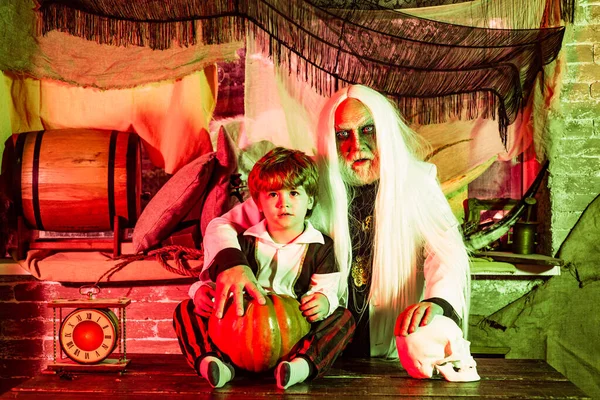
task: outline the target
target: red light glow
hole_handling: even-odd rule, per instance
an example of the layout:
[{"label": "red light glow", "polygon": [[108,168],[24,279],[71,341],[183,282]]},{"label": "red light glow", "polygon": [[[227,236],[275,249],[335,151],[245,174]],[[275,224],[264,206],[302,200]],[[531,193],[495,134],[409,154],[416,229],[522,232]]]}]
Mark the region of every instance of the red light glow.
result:
[{"label": "red light glow", "polygon": [[95,350],[102,345],[104,337],[104,333],[101,327],[96,323],[92,321],[83,321],[76,326],[73,331],[73,340],[77,347],[84,351],[90,351]]}]

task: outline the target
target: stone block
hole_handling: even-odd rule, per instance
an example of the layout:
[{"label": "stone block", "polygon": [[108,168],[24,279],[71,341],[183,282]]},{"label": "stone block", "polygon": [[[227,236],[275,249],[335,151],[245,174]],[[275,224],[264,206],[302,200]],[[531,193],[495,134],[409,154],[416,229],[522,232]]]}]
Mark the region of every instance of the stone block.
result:
[{"label": "stone block", "polygon": [[554,125],[552,125],[551,130],[554,142],[558,142],[561,139],[567,139],[571,138],[575,139],[582,138],[588,138],[593,136],[594,128],[594,119],[592,118],[585,119],[581,118],[565,118],[563,125],[555,125],[562,129],[554,129]]},{"label": "stone block", "polygon": [[178,303],[179,302],[133,302],[127,309],[127,320],[172,320],[174,310]]},{"label": "stone block", "polygon": [[174,330],[172,321],[157,321],[157,331],[156,336],[160,338],[175,338],[176,340],[176,335],[175,330]]},{"label": "stone block", "polygon": [[581,44],[568,45],[564,47],[566,54],[566,59],[568,64],[575,63],[579,63],[594,62],[594,48],[593,44],[583,43]]},{"label": "stone block", "polygon": [[600,157],[600,138],[588,137],[590,138],[586,138],[571,140],[561,140],[557,143],[555,148],[562,157],[569,157],[596,158]]},{"label": "stone block", "polygon": [[598,42],[598,38],[600,37],[600,24],[593,24],[581,23],[583,24],[576,25],[571,29],[567,30],[567,34],[564,39],[564,43],[594,43]]},{"label": "stone block", "polygon": [[49,319],[52,318],[52,310],[47,307],[45,303],[35,302],[22,303],[4,302],[0,302],[0,319],[7,319],[18,320],[30,318],[45,318]]},{"label": "stone block", "polygon": [[13,285],[11,284],[0,284],[0,301],[4,302],[14,300],[14,294]]},{"label": "stone block", "polygon": [[553,210],[557,211],[568,212],[579,212],[584,210],[597,195],[599,193],[579,194],[573,194],[566,192],[562,193],[552,193],[552,206]]},{"label": "stone block", "polygon": [[[0,322],[0,335],[5,338],[18,339],[29,338],[27,339],[38,338],[42,338],[53,335],[53,322],[51,321],[40,319],[5,319]],[[57,321],[57,330],[60,324]]]},{"label": "stone block", "polygon": [[[590,85],[590,97],[596,100],[600,100],[600,81],[599,82],[595,82]],[[598,52],[600,53],[600,46],[598,46]],[[598,62],[600,63],[600,54],[599,54],[598,58],[599,58]],[[600,76],[599,79],[600,80]]]},{"label": "stone block", "polygon": [[557,173],[568,176],[581,176],[582,178],[587,177],[592,177],[597,175],[598,167],[598,160],[591,158],[576,157],[568,156],[562,156],[559,149],[556,155],[551,159],[550,170],[551,174]]},{"label": "stone block", "polygon": [[150,340],[142,339],[141,340],[127,339],[127,353],[132,356],[128,357],[129,358],[135,357],[135,353],[150,354],[182,354],[177,340],[173,339]]},{"label": "stone block", "polygon": [[580,119],[593,119],[598,118],[598,115],[600,115],[600,102],[592,101],[586,102],[564,102],[561,104],[563,117],[567,118],[570,117]]},{"label": "stone block", "polygon": [[568,226],[570,227],[553,227],[552,230],[552,248],[554,254],[560,247],[563,242],[570,232],[573,226]]},{"label": "stone block", "polygon": [[588,176],[583,178],[576,176],[563,176],[558,173],[552,175],[550,181],[549,185],[553,192],[558,193],[568,192],[574,194],[587,194],[596,192],[600,192],[600,170],[595,176]]},{"label": "stone block", "polygon": [[43,354],[43,339],[14,339],[0,338],[0,359],[8,358],[11,359],[36,358]]},{"label": "stone block", "polygon": [[149,339],[156,338],[157,325],[156,321],[150,320],[145,321],[137,320],[130,320],[128,317],[127,322],[127,338],[145,339]]},{"label": "stone block", "polygon": [[580,217],[582,213],[581,211],[573,211],[565,212],[561,211],[557,211],[553,213],[552,220],[553,225],[557,227],[572,227],[576,224]]},{"label": "stone block", "polygon": [[570,82],[564,84],[561,93],[562,101],[571,102],[579,102],[590,101],[591,97],[591,84],[587,83]]},{"label": "stone block", "polygon": [[600,74],[600,64],[594,63],[583,63],[579,65],[579,71],[578,78],[579,82],[586,82],[590,84],[599,80]]}]

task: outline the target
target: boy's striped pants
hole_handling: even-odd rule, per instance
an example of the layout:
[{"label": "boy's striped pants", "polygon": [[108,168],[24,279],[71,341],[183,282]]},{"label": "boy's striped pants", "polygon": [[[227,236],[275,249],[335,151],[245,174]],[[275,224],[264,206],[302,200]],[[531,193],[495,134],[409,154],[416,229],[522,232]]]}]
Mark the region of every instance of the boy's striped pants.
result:
[{"label": "boy's striped pants", "polygon": [[[311,328],[308,334],[302,339],[298,343],[286,358],[286,362],[297,357],[302,357],[312,362],[313,372],[309,378],[321,377],[331,366],[344,349],[350,340],[355,329],[355,321],[350,311],[340,306],[328,318],[311,324]],[[199,372],[199,362],[203,356],[208,354],[215,355],[225,361],[230,362],[229,358],[214,345],[208,334],[208,320],[194,313],[194,305],[192,300],[188,299],[179,304],[175,309],[173,321],[174,327],[182,352],[190,366]]]}]

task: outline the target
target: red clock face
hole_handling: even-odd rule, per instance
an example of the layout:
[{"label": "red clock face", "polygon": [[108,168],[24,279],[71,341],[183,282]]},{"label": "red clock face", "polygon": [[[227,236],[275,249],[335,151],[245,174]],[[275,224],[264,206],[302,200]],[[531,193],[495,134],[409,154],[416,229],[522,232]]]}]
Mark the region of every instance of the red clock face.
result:
[{"label": "red clock face", "polygon": [[106,358],[115,348],[118,342],[119,332],[119,322],[117,317],[111,310],[105,309],[77,309],[71,313],[66,317],[61,325],[59,336],[61,348],[69,358],[79,363],[86,364],[91,364],[100,362]]}]

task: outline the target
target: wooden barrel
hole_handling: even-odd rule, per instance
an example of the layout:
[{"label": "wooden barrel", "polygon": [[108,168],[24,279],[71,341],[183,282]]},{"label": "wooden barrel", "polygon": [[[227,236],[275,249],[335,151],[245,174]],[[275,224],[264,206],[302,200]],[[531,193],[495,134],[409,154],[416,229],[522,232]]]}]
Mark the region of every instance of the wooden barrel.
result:
[{"label": "wooden barrel", "polygon": [[114,217],[118,216],[124,219],[124,226],[133,227],[140,213],[141,173],[141,151],[139,137],[134,133],[87,129],[61,129],[15,134],[15,167],[13,173],[15,192],[17,210],[30,228],[48,231],[77,232],[107,231],[113,229]]}]

